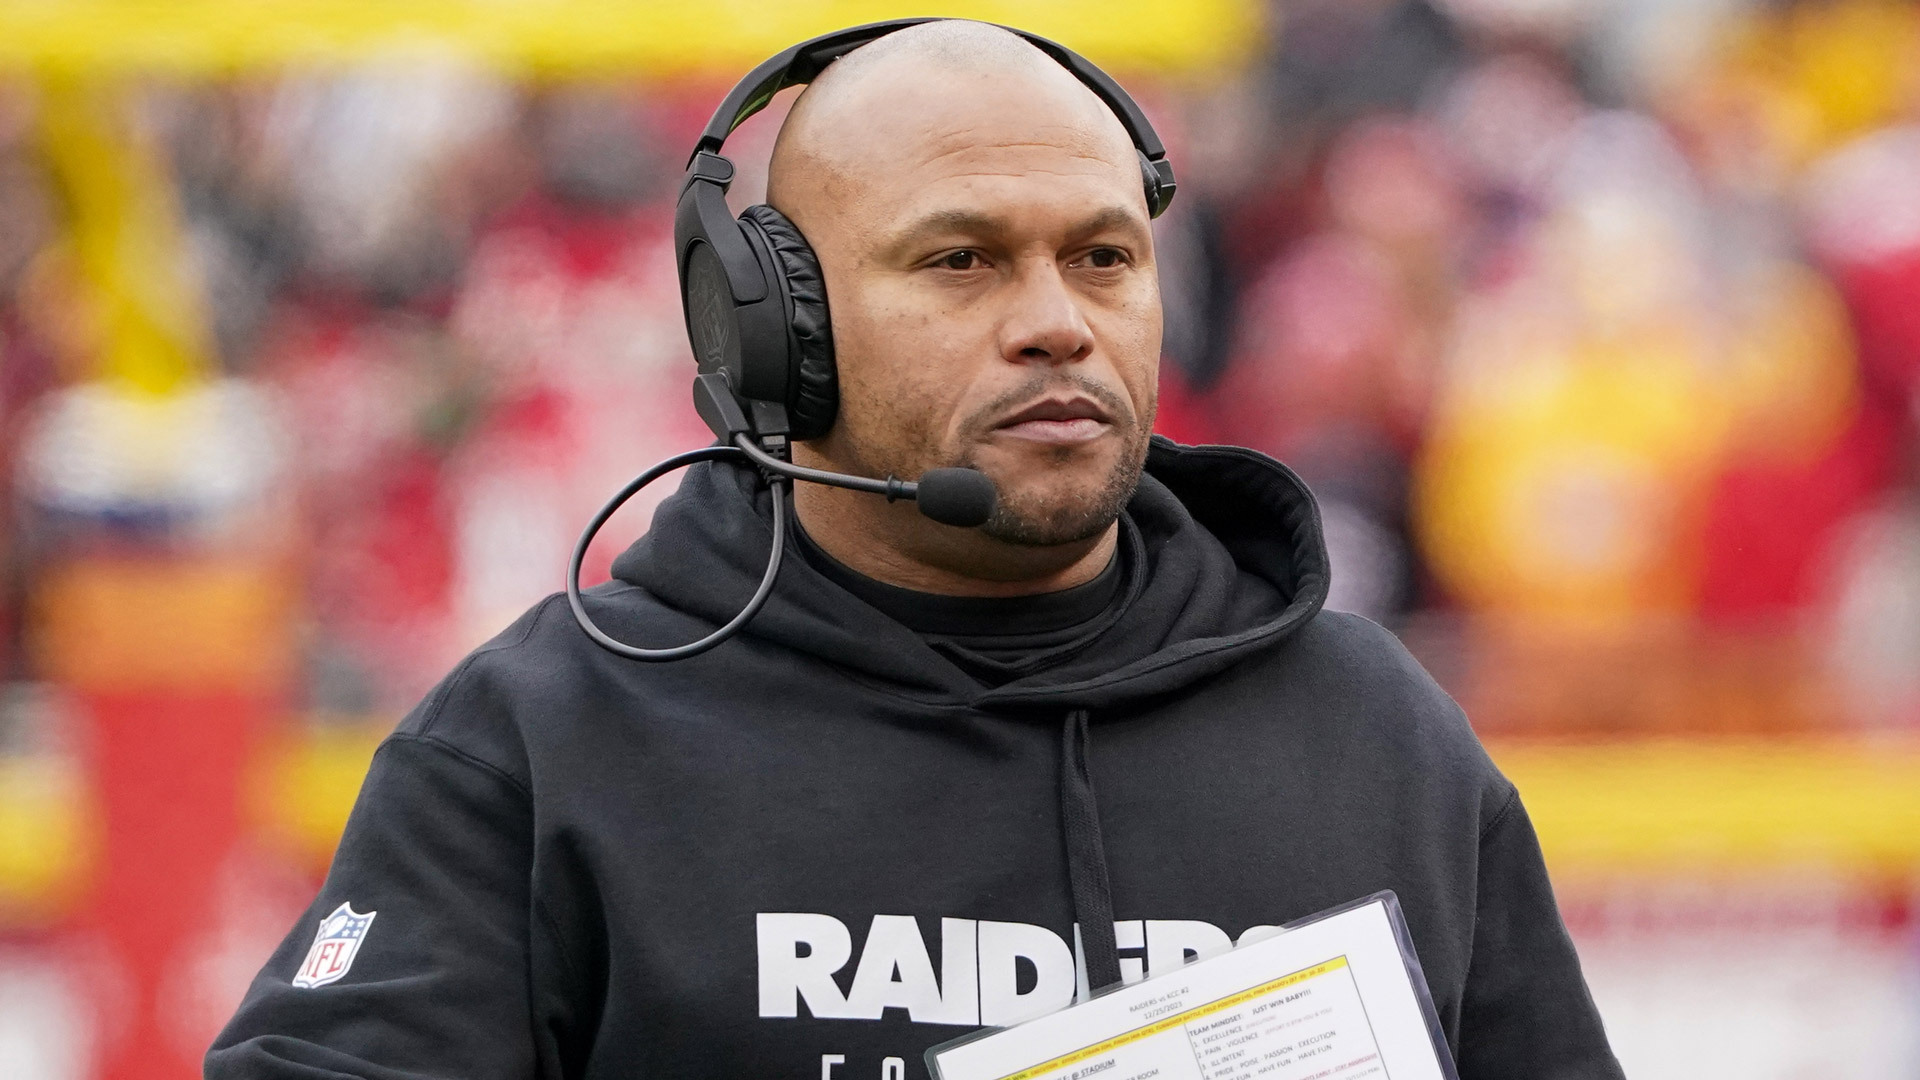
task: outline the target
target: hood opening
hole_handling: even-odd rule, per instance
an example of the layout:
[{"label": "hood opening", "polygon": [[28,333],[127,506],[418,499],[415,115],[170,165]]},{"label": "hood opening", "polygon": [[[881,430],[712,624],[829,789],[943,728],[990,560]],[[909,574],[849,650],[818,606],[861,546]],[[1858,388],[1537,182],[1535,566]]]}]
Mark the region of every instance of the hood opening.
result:
[{"label": "hood opening", "polygon": [[[1287,468],[1257,452],[1231,447],[1184,447],[1156,436],[1127,517],[1141,539],[1148,574],[1113,625],[1072,656],[994,688],[985,687],[916,635],[794,557],[788,557],[773,597],[737,639],[708,655],[720,659],[752,638],[807,655],[873,687],[923,703],[996,711],[1103,709],[1179,689],[1283,640],[1317,613],[1327,594],[1328,568],[1317,508],[1305,485]],[[715,461],[690,468],[679,491],[659,505],[652,529],[614,562],[615,583],[589,591],[605,603],[664,606],[682,617],[717,626],[731,618],[754,590],[771,543],[772,498],[753,470]]]}]

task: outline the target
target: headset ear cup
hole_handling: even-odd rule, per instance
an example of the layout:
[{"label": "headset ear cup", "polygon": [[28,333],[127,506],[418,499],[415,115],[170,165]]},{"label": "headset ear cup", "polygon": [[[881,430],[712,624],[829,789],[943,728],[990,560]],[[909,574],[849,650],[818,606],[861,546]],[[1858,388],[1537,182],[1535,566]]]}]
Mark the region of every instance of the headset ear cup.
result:
[{"label": "headset ear cup", "polygon": [[787,403],[791,437],[801,440],[823,436],[833,427],[838,405],[837,373],[825,285],[816,256],[802,234],[792,222],[774,208],[763,204],[747,207],[740,218],[758,227],[767,239],[782,276],[791,311],[793,377],[789,382],[792,397]]},{"label": "headset ear cup", "polygon": [[1164,212],[1172,200],[1176,187],[1171,164],[1162,158],[1158,160],[1152,159],[1143,151],[1136,150],[1136,154],[1140,164],[1149,216],[1157,218]]}]

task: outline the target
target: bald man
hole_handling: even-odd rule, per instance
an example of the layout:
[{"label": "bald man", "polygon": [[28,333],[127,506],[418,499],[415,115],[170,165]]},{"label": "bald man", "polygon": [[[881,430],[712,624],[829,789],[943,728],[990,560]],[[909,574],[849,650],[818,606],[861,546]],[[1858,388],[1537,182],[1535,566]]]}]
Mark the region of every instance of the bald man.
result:
[{"label": "bald man", "polygon": [[[982,528],[940,526],[901,503],[809,485],[792,494],[801,534],[772,598],[741,635],[693,659],[644,666],[595,648],[552,597],[457,667],[379,750],[321,893],[268,963],[206,1060],[209,1078],[263,1078],[791,1077],[872,1080],[924,1076],[928,1046],[1060,1008],[1108,984],[1163,973],[1259,932],[1389,888],[1399,895],[1449,1049],[1464,1080],[1618,1078],[1515,788],[1493,768],[1459,711],[1389,634],[1360,618],[1322,610],[1328,566],[1311,495],[1285,467],[1245,449],[1182,447],[1151,438],[1162,317],[1139,160],[1116,116],[1068,71],[1015,36],[980,24],[937,22],[895,32],[836,61],[801,95],[775,147],[768,198],[815,251],[829,301],[841,406],[829,432],[793,448],[799,464],[876,477],[967,465],[987,474],[1000,499]],[[757,583],[771,539],[772,496],[751,469],[714,462],[695,467],[587,603],[617,638],[658,646],[691,640],[731,618]]]}]

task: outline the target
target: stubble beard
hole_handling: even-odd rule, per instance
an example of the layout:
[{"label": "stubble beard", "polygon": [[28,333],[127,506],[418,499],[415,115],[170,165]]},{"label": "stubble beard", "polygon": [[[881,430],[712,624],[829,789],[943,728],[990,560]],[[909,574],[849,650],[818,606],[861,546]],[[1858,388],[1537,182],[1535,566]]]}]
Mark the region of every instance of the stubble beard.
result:
[{"label": "stubble beard", "polygon": [[[1091,492],[1081,489],[1068,492],[1064,498],[1049,499],[1001,489],[991,517],[980,529],[985,535],[1007,544],[1024,547],[1051,547],[1082,542],[1101,535],[1114,524],[1134,495],[1142,474],[1149,444],[1154,401],[1148,402],[1148,419],[1143,424],[1127,403],[1104,386],[1069,376],[1064,380],[1105,407],[1122,442],[1121,452],[1110,471]],[[1041,395],[1061,378],[1039,378],[980,411],[985,417],[1004,415],[1006,409]],[[1062,468],[1070,466],[1078,448],[1065,446],[1052,449],[1051,455]],[[969,452],[954,464],[979,469],[976,454]]]},{"label": "stubble beard", "polygon": [[[1157,401],[1149,398],[1144,422],[1136,416],[1129,403],[1105,386],[1070,374],[1040,375],[979,410],[963,428],[963,446],[978,446],[994,419],[1064,383],[1100,403],[1106,409],[1123,444],[1119,458],[1091,493],[1076,499],[1085,489],[1070,492],[1063,500],[1009,492],[998,484],[994,511],[978,531],[1002,543],[1023,547],[1051,547],[1087,541],[1109,529],[1132,499],[1142,475]],[[870,449],[877,440],[851,439],[840,450],[852,472],[868,476],[916,476],[926,469],[957,466],[983,471],[973,449],[954,455],[927,443],[898,447],[890,452],[860,452],[855,446],[865,442]],[[1061,466],[1068,467],[1079,448],[1064,445],[1051,451]],[[909,462],[933,462],[923,468]]]}]

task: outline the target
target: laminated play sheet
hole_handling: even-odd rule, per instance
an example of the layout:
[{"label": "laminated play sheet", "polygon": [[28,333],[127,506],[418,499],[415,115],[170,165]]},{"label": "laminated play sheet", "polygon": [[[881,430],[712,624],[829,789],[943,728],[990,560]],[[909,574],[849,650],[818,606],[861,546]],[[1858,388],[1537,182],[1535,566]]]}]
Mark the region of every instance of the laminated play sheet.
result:
[{"label": "laminated play sheet", "polygon": [[928,1068],[937,1080],[1306,1080],[1457,1080],[1396,896],[1384,891],[1291,925],[1280,932],[1150,979],[1115,988],[1086,1002],[1012,1027],[966,1036],[927,1051]]}]

